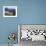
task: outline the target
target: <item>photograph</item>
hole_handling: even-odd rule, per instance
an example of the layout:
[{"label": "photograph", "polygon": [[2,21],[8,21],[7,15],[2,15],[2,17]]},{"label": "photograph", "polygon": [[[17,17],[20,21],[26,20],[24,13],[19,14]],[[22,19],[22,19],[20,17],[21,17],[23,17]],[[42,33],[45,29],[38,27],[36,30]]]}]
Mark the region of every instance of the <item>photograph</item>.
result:
[{"label": "photograph", "polygon": [[17,17],[17,6],[3,6],[3,17]]}]

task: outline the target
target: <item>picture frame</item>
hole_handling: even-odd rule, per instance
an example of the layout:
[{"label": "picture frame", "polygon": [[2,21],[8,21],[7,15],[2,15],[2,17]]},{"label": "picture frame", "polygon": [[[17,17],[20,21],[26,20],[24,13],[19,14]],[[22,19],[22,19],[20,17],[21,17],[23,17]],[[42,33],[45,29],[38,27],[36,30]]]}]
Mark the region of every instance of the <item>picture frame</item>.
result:
[{"label": "picture frame", "polygon": [[3,6],[3,17],[17,17],[17,6]]}]

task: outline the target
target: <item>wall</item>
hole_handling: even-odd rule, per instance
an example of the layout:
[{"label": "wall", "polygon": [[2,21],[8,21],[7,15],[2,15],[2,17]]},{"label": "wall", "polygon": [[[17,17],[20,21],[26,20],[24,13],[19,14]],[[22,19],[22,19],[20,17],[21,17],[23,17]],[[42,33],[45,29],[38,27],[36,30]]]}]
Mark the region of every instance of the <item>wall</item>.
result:
[{"label": "wall", "polygon": [[[46,0],[0,0],[0,44],[7,44],[8,42],[7,35],[8,37],[9,32],[12,32],[10,31],[15,32],[16,32],[17,35],[18,30],[17,29],[17,25],[20,24],[46,24]],[[3,8],[4,4],[5,6],[9,5],[8,6],[14,5],[12,6],[17,5],[18,7],[18,11],[17,9],[18,13],[17,12],[18,17],[16,18],[4,18],[2,12],[3,12]],[[18,42],[16,39],[16,44]]]},{"label": "wall", "polygon": [[46,24],[46,20],[45,22],[46,16],[46,0],[21,0],[20,3],[20,13],[21,11],[20,16],[22,16],[18,19],[20,19],[20,23],[25,24]]},{"label": "wall", "polygon": [[[18,34],[17,31],[18,33],[17,28],[17,24],[19,21],[17,16],[17,18],[13,17],[15,18],[10,17],[12,18],[5,17],[7,18],[3,17],[3,6],[18,6],[19,3],[18,0],[0,0],[0,44],[7,44],[9,42],[8,38],[8,34],[11,32],[16,32],[16,36]],[[15,42],[16,43],[18,43],[18,39],[17,41],[18,37]]]}]

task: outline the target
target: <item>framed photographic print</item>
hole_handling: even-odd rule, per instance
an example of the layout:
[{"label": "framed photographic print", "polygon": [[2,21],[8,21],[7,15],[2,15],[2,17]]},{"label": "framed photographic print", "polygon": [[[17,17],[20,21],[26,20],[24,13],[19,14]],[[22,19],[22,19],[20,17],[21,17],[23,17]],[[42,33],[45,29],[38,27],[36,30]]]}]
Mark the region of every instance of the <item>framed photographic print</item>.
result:
[{"label": "framed photographic print", "polygon": [[17,17],[17,6],[3,6],[3,17]]}]

